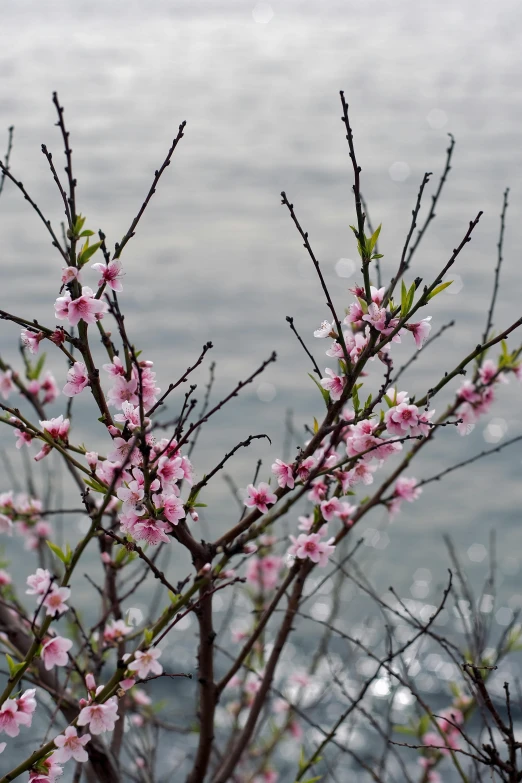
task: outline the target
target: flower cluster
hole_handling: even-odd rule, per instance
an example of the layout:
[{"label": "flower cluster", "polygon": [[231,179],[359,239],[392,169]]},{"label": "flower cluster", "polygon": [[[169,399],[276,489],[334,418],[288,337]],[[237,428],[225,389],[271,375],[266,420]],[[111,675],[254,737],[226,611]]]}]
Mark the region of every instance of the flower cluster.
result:
[{"label": "flower cluster", "polygon": [[52,526],[41,517],[42,509],[42,504],[41,500],[31,497],[24,493],[15,494],[11,491],[0,493],[0,533],[10,534],[14,531],[25,538],[25,548],[29,550],[37,550],[41,542],[50,538]]}]

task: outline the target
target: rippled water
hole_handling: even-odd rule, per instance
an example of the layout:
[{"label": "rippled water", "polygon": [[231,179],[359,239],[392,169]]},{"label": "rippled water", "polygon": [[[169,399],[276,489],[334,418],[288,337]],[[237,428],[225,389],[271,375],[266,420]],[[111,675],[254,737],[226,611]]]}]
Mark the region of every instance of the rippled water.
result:
[{"label": "rippled water", "polygon": [[[374,224],[382,221],[381,248],[385,278],[395,270],[422,174],[433,170],[432,191],[443,166],[448,130],[458,139],[452,169],[437,217],[417,255],[413,272],[428,280],[441,268],[479,210],[485,212],[455,271],[463,282],[458,293],[441,295],[429,309],[435,329],[455,316],[458,324],[412,366],[407,388],[420,395],[478,343],[489,301],[503,188],[511,184],[503,279],[496,320],[498,330],[520,316],[520,227],[521,13],[519,3],[456,2],[271,2],[273,16],[249,2],[150,3],[54,2],[46,5],[29,0],[7,4],[2,21],[0,126],[16,125],[12,169],[58,228],[61,217],[60,201],[39,146],[45,141],[58,162],[62,147],[51,102],[51,91],[58,90],[71,133],[80,208],[92,229],[102,228],[113,244],[125,233],[181,121],[187,120],[186,134],[126,252],[123,304],[134,340],[157,365],[162,388],[180,375],[210,338],[217,367],[216,400],[276,349],[279,361],[207,426],[194,461],[200,476],[217,462],[224,451],[249,434],[267,432],[274,445],[259,441],[229,467],[239,487],[249,483],[258,457],[267,475],[272,459],[281,454],[285,414],[291,407],[297,432],[321,411],[322,402],[307,376],[308,362],[284,320],[289,314],[323,366],[322,348],[310,336],[327,312],[315,273],[278,193],[285,189],[307,231],[340,310],[352,300],[346,289],[356,280],[336,275],[338,259],[355,259],[351,170],[340,114],[339,89],[344,89],[350,104],[363,187]],[[489,530],[497,530],[502,602],[513,609],[521,603],[520,450],[519,445],[435,484],[380,537],[371,534],[375,579],[409,594],[417,568],[429,568],[427,601],[448,565],[441,534],[452,533],[473,577],[482,574]],[[1,307],[51,324],[61,265],[42,226],[15,190],[7,185],[0,201]],[[423,478],[492,444],[490,420],[499,418],[504,440],[521,432],[520,385],[501,388],[501,401],[466,440],[445,430],[412,473]],[[205,499],[212,505],[202,521],[206,536],[235,520],[238,511],[223,480],[216,478]],[[78,438],[96,449],[102,435],[88,426],[89,401],[77,403]],[[0,338],[1,355],[15,362],[18,329],[3,323]],[[366,525],[380,531],[386,520],[377,513]],[[398,363],[412,351],[410,343],[396,350]],[[66,371],[50,360],[62,382]],[[204,369],[196,375],[202,387],[207,377]],[[434,400],[441,409],[450,392]]]}]

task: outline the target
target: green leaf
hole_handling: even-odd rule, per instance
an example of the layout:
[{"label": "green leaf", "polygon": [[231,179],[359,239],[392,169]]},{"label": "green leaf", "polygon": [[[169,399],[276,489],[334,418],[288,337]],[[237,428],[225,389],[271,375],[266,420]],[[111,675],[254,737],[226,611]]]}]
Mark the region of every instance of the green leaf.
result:
[{"label": "green leaf", "polygon": [[357,414],[360,409],[360,403],[358,393],[358,387],[357,384],[354,388],[352,392],[352,397],[354,408],[355,414],[356,412]]},{"label": "green leaf", "polygon": [[107,494],[107,488],[94,479],[90,479],[84,478],[84,482],[91,488],[95,491],[103,494]]},{"label": "green leaf", "polygon": [[386,394],[384,396],[384,400],[385,400],[388,406],[388,408],[390,408],[394,407],[394,404],[391,398]]},{"label": "green leaf", "polygon": [[319,424],[318,420],[314,417],[314,420],[313,429],[315,435],[318,432],[319,428]]},{"label": "green leaf", "polygon": [[444,283],[443,283],[436,287],[432,292],[427,295],[426,301],[428,301],[451,285],[453,281],[449,281]]},{"label": "green leaf", "polygon": [[74,224],[73,225],[73,232],[76,236],[80,235],[80,233],[86,220],[86,217],[84,217],[80,214],[81,215],[78,215]]},{"label": "green leaf", "polygon": [[401,317],[405,316],[407,312],[407,290],[403,279],[401,282]]},{"label": "green leaf", "polygon": [[300,782],[303,783],[315,783],[323,779],[323,777],[321,774],[320,776],[316,776],[312,778],[307,778],[307,780]]},{"label": "green leaf", "polygon": [[310,373],[308,373],[309,376],[313,381],[320,391],[324,401],[326,405],[328,408],[330,396],[328,391],[322,387],[315,377]]},{"label": "green leaf", "polygon": [[426,714],[421,717],[417,726],[417,733],[420,738],[425,734],[426,734],[431,724],[430,716]]},{"label": "green leaf", "polygon": [[408,292],[407,301],[407,311],[408,313],[411,309],[413,302],[416,289],[415,283],[412,283]]},{"label": "green leaf", "polygon": [[24,666],[24,662],[20,663],[16,663],[11,657],[10,655],[6,653],[6,658],[8,665],[10,674],[10,678],[14,678],[17,674]]},{"label": "green leaf", "polygon": [[357,297],[359,303],[362,310],[364,314],[368,314],[368,305],[364,299],[360,297]]},{"label": "green leaf", "polygon": [[393,730],[397,733],[403,734],[411,736],[417,736],[417,731],[411,727],[410,726],[402,725],[394,725]]},{"label": "green leaf", "polygon": [[123,561],[124,561],[127,554],[128,554],[128,550],[124,546],[120,546],[117,553],[115,558],[114,559],[115,564],[119,566],[120,565],[122,565]]},{"label": "green leaf", "polygon": [[93,236],[94,234],[94,232],[90,230],[85,230],[79,234],[79,237],[86,237]]},{"label": "green leaf", "polygon": [[413,303],[416,287],[414,282],[407,291],[405,284],[403,279],[401,289],[401,317],[403,318],[407,315],[410,310]]},{"label": "green leaf", "polygon": [[450,682],[449,685],[450,690],[452,694],[456,699],[460,697],[461,695],[461,691],[457,684],[453,682]]},{"label": "green leaf", "polygon": [[39,358],[35,365],[32,365],[30,361],[27,361],[27,376],[29,380],[37,380],[44,366],[46,355],[44,352]]},{"label": "green leaf", "polygon": [[381,223],[372,235],[367,241],[367,246],[368,254],[371,254],[376,244],[379,237],[382,226]]},{"label": "green leaf", "polygon": [[67,556],[60,547],[48,540],[45,540],[50,550],[65,564],[67,563]]},{"label": "green leaf", "polygon": [[148,646],[152,642],[153,636],[154,635],[152,630],[150,629],[145,629],[143,633],[145,642]]},{"label": "green leaf", "polygon": [[101,242],[97,242],[91,246],[88,246],[88,238],[83,248],[78,257],[78,265],[81,267],[85,265],[93,255],[94,255],[101,245]]}]

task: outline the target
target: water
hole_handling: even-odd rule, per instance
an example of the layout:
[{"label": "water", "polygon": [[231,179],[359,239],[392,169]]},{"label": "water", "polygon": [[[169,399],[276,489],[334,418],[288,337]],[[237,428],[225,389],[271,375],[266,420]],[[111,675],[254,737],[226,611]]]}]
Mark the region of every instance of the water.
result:
[{"label": "water", "polygon": [[[263,478],[282,449],[284,412],[292,407],[297,431],[321,412],[322,401],[307,376],[308,362],[284,320],[290,314],[323,368],[322,346],[311,335],[327,312],[315,273],[278,193],[284,188],[309,236],[340,311],[352,300],[346,290],[357,278],[338,278],[334,268],[340,258],[354,259],[352,182],[338,91],[343,88],[349,101],[364,192],[374,224],[382,222],[381,247],[385,280],[395,269],[423,172],[433,170],[431,193],[443,166],[448,130],[457,138],[452,170],[435,221],[416,258],[413,272],[429,281],[444,264],[479,209],[485,212],[455,270],[463,284],[459,294],[442,294],[429,308],[435,329],[455,316],[458,324],[412,367],[406,388],[420,395],[475,346],[483,329],[494,268],[502,191],[511,185],[503,278],[495,325],[503,328],[520,316],[520,143],[520,5],[506,0],[500,10],[487,2],[413,3],[273,2],[270,22],[254,21],[251,2],[149,4],[85,2],[41,4],[28,0],[4,8],[0,72],[2,79],[0,126],[16,125],[12,169],[59,231],[61,203],[39,145],[45,141],[59,164],[62,147],[51,102],[51,92],[57,89],[71,134],[80,208],[92,230],[102,228],[113,245],[127,230],[182,120],[187,120],[186,134],[123,258],[125,269],[123,304],[134,341],[157,366],[161,387],[178,378],[211,338],[216,369],[215,401],[277,349],[278,362],[205,427],[194,462],[199,476],[214,466],[225,451],[250,434],[266,432],[274,444],[258,441],[228,466],[239,487],[250,482],[257,458],[263,459]],[[516,446],[427,487],[420,501],[403,511],[373,552],[373,575],[382,587],[392,583],[408,596],[417,568],[430,568],[432,598],[448,564],[441,534],[451,533],[473,577],[480,578],[486,565],[466,555],[472,544],[486,546],[491,528],[498,533],[501,605],[514,608],[520,604],[520,446]],[[37,218],[13,187],[7,186],[0,200],[3,277],[1,307],[52,324],[61,264]],[[504,440],[521,432],[520,385],[502,387],[498,404],[466,440],[446,429],[410,473],[421,479],[488,446],[483,434],[492,417],[505,420]],[[237,508],[222,478],[216,478],[203,499],[211,505],[201,522],[211,537],[237,519]],[[90,401],[75,401],[79,440],[101,448],[103,433],[89,426]],[[15,363],[18,328],[3,323],[0,338],[1,356]],[[456,386],[456,381],[434,401],[440,411]],[[364,524],[380,530],[386,519],[377,513]],[[411,343],[396,350],[397,364],[411,352]],[[49,357],[61,385],[66,370]],[[208,370],[195,374],[202,390]],[[85,273],[85,282],[95,284],[95,273]]]}]

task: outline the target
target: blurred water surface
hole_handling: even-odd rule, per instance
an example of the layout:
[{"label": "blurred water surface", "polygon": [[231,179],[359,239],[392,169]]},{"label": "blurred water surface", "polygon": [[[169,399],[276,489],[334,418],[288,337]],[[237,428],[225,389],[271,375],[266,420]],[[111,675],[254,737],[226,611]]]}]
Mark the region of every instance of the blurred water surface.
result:
[{"label": "blurred water surface", "polygon": [[[323,367],[329,364],[311,333],[328,314],[315,273],[279,195],[284,188],[309,236],[340,311],[352,301],[347,289],[359,277],[340,278],[335,271],[339,259],[354,259],[352,180],[338,91],[344,89],[350,105],[363,188],[374,224],[382,223],[383,271],[386,281],[396,267],[423,172],[433,171],[431,194],[443,167],[449,130],[457,137],[453,166],[436,218],[411,270],[428,282],[445,263],[479,209],[485,212],[455,271],[462,285],[436,299],[429,308],[435,330],[453,317],[458,324],[414,364],[402,387],[421,395],[475,346],[483,329],[493,279],[502,191],[511,186],[502,278],[495,327],[505,327],[520,315],[521,170],[521,10],[519,2],[412,2],[271,2],[271,10],[251,2],[80,2],[4,2],[2,26],[0,126],[16,125],[12,169],[59,231],[62,206],[39,145],[44,141],[59,162],[62,148],[50,95],[57,89],[71,134],[79,207],[91,229],[103,228],[112,246],[127,230],[182,120],[187,120],[186,134],[123,258],[125,270],[123,302],[129,331],[146,358],[154,359],[162,388],[180,376],[210,338],[216,367],[215,402],[277,349],[279,361],[205,427],[194,460],[199,477],[214,466],[226,450],[250,434],[267,432],[273,443],[258,441],[228,467],[239,487],[252,480],[256,459],[263,459],[262,478],[283,446],[285,412],[291,407],[297,433],[322,411],[322,401],[307,375],[309,362],[284,321],[289,314]],[[498,531],[501,604],[514,608],[521,604],[520,448],[516,446],[429,487],[382,535],[387,520],[378,512],[366,524],[381,534],[368,536],[376,581],[409,595],[417,568],[429,568],[428,593],[442,580],[447,561],[441,534],[452,534],[472,575],[484,573],[486,551],[471,545],[487,547],[490,529]],[[61,264],[41,223],[9,183],[0,200],[1,307],[52,325]],[[521,432],[520,387],[513,383],[500,390],[501,401],[466,440],[445,429],[410,473],[422,479],[497,442],[489,421],[500,417],[504,440]],[[216,478],[203,499],[211,505],[200,523],[210,537],[237,519],[237,506],[221,476]],[[103,451],[103,431],[89,423],[93,407],[85,394],[75,402],[77,441]],[[16,362],[18,329],[5,322],[0,332],[1,356]],[[412,353],[412,340],[394,349],[398,365]],[[449,399],[457,382],[433,401],[439,411]],[[49,356],[61,386],[66,369]],[[202,391],[209,365],[196,374]],[[1,433],[2,443],[12,448],[12,432]],[[85,284],[96,284],[96,273],[86,271]],[[168,406],[173,415],[182,399],[181,395]],[[23,552],[22,577],[30,566]],[[78,521],[67,521],[72,538]],[[52,410],[63,412],[63,400]]]}]

